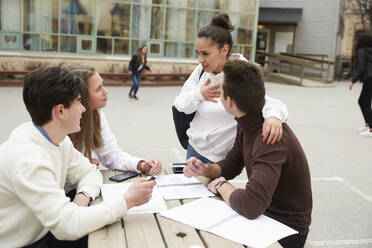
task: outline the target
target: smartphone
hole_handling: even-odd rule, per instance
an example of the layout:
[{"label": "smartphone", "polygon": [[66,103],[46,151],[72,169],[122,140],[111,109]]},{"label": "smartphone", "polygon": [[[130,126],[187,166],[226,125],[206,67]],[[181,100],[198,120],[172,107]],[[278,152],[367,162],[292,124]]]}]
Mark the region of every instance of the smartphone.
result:
[{"label": "smartphone", "polygon": [[139,173],[131,171],[126,171],[128,172],[124,172],[110,177],[109,180],[117,182],[119,182],[135,177],[139,175]]},{"label": "smartphone", "polygon": [[173,166],[172,169],[174,174],[182,174],[183,172],[184,166]]}]

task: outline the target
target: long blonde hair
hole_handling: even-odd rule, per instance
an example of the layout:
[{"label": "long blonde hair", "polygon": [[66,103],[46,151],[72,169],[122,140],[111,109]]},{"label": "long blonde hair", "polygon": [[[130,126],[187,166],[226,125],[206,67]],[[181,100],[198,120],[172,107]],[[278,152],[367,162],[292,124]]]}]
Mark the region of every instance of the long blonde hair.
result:
[{"label": "long blonde hair", "polygon": [[[143,63],[146,67],[147,59],[147,53],[144,55],[142,55],[142,49],[145,47],[147,47],[147,45],[143,45],[137,49],[137,61],[138,65],[139,65]],[[144,59],[142,63],[142,60],[142,56],[144,56]]]},{"label": "long blonde hair", "polygon": [[93,67],[78,65],[72,65],[65,68],[70,72],[70,73],[81,78],[84,81],[82,89],[81,102],[87,110],[82,114],[81,123],[80,121],[81,128],[80,132],[71,134],[69,136],[75,148],[84,154],[88,159],[92,160],[91,151],[92,150],[103,146],[103,140],[101,134],[101,127],[99,111],[96,109],[92,110],[91,108],[89,99],[90,99],[88,87],[89,87],[88,82],[89,78],[97,71]]}]

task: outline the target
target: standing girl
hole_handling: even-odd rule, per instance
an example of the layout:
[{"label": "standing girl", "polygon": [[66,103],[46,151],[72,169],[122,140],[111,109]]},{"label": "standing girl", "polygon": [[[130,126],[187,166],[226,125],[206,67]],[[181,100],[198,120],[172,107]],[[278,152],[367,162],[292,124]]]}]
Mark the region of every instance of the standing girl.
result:
[{"label": "standing girl", "polygon": [[361,93],[358,102],[365,121],[365,125],[359,129],[360,135],[368,137],[372,137],[372,111],[371,107],[372,91],[372,35],[367,34],[363,35],[360,35],[356,47],[356,71],[349,86],[350,91],[355,83],[358,79],[363,84]]},{"label": "standing girl", "polygon": [[[236,136],[236,122],[233,115],[228,114],[225,110],[220,100],[220,84],[224,76],[222,69],[227,60],[247,60],[240,54],[231,54],[231,49],[233,44],[231,32],[235,28],[231,25],[228,14],[221,13],[216,15],[209,24],[202,28],[197,35],[196,44],[196,50],[200,64],[194,70],[185,83],[179,95],[175,98],[174,105],[178,111],[188,114],[196,112],[194,117],[187,132],[189,139],[189,144],[187,150],[187,159],[191,157],[195,157],[205,163],[210,163],[217,162],[225,158],[225,157],[232,146]],[[266,103],[262,111],[265,121],[262,128],[263,142],[273,145],[277,141],[279,141],[282,135],[282,127],[281,123],[287,119],[287,107],[281,102],[266,96]]]},{"label": "standing girl", "polygon": [[129,72],[131,76],[133,83],[129,93],[129,98],[133,98],[137,100],[138,100],[137,96],[136,95],[139,88],[140,80],[140,75],[143,69],[145,69],[151,72],[151,70],[147,65],[147,53],[148,49],[146,45],[142,45],[137,51],[137,54],[133,55],[130,61],[129,66]]}]

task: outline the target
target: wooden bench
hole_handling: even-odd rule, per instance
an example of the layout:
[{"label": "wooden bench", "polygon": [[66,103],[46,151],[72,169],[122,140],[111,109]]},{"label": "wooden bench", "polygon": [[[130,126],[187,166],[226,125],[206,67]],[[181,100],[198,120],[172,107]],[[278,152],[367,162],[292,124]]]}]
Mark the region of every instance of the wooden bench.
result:
[{"label": "wooden bench", "polygon": [[[158,214],[135,214],[126,216],[117,222],[102,228],[89,234],[88,239],[88,248],[102,248],[106,247],[115,248],[148,248],[159,247],[164,248],[168,247],[189,248],[193,246],[198,247],[203,247],[224,248],[228,247],[237,248],[244,248],[245,246],[207,232],[201,231],[180,223],[163,217]],[[173,208],[194,200],[188,199],[186,200],[171,200],[166,202],[167,208]],[[110,176],[119,173],[106,170],[103,173],[104,183],[113,183],[107,180]],[[270,248],[278,248],[282,247],[278,243],[274,243]],[[169,167],[165,169],[165,174],[173,173]],[[102,200],[98,197],[93,204],[97,204]],[[207,183],[209,179],[201,178],[203,183]],[[136,180],[137,178],[129,180]]]},{"label": "wooden bench", "polygon": [[[164,78],[182,78],[186,80],[190,75],[190,73],[142,73],[141,75],[141,79],[156,78],[158,82],[158,83],[162,83]],[[127,73],[100,73],[101,77],[117,77],[121,78],[121,82],[126,84],[126,80],[131,78],[131,74]]]},{"label": "wooden bench", "polygon": [[[189,77],[190,73],[145,73],[141,74],[141,79],[148,78],[157,78],[157,83],[146,84],[147,86],[151,86],[168,85],[166,86],[182,85],[187,78]],[[9,75],[25,75],[30,71],[0,71],[0,86],[23,86],[23,81],[15,80],[7,80],[2,76]],[[103,83],[107,86],[123,86],[128,85],[127,80],[131,78],[131,74],[127,73],[100,73],[102,78],[109,77],[114,78],[116,77],[121,79],[121,83],[109,83],[111,82]],[[173,78],[182,79],[182,81],[177,83],[171,83],[163,84],[163,78]]]}]

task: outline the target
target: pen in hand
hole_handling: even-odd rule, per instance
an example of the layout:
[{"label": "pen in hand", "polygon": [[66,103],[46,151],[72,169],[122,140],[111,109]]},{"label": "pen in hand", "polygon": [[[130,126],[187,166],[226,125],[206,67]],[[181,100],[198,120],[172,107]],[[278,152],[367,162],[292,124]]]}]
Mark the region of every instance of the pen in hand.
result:
[{"label": "pen in hand", "polygon": [[[188,163],[181,162],[179,163],[172,163],[173,166],[182,165],[186,166],[187,164]],[[194,162],[191,164],[196,167],[198,165]]]},{"label": "pen in hand", "polygon": [[157,179],[156,178],[153,174],[148,180],[149,181]]}]

